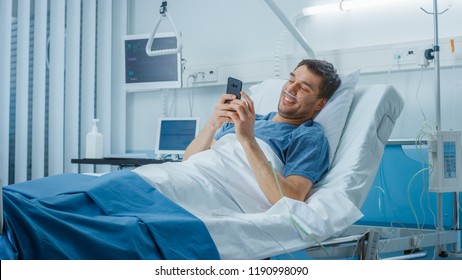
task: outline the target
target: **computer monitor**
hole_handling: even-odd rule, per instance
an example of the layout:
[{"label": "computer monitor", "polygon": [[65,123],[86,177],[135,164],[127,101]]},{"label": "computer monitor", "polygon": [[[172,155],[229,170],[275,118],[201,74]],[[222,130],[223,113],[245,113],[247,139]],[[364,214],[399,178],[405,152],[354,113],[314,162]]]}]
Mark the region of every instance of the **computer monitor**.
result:
[{"label": "computer monitor", "polygon": [[[139,35],[128,35],[123,37],[124,63],[124,68],[125,90],[129,92],[134,91],[146,91],[155,89],[172,88],[180,88],[182,85],[182,78],[181,53],[156,56],[151,57],[146,54],[146,45],[150,34],[143,34]],[[153,41],[152,50],[171,49],[176,48],[177,40],[175,33],[169,32],[156,34]]]},{"label": "computer monitor", "polygon": [[155,152],[157,156],[162,155],[183,155],[188,146],[197,135],[199,131],[199,118],[195,117],[160,117],[158,120],[158,124],[157,128]]}]

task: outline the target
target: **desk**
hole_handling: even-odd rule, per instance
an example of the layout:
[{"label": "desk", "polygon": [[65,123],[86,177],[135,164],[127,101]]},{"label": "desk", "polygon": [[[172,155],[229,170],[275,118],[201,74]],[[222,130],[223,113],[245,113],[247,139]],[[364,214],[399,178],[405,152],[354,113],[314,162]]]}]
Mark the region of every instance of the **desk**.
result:
[{"label": "desk", "polygon": [[82,164],[105,165],[118,165],[120,170],[125,167],[135,167],[148,164],[159,164],[167,162],[175,162],[172,160],[164,160],[145,158],[94,158],[96,159],[90,158],[85,158],[83,159],[71,159],[71,163]]}]

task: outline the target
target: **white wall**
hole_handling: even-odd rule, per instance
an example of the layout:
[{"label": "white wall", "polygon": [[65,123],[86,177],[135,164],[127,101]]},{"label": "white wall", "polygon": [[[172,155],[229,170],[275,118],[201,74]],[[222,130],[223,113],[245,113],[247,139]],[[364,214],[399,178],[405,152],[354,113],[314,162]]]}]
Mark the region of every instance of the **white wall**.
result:
[{"label": "white wall", "polygon": [[[169,108],[175,94],[177,101],[171,116],[189,116],[188,96],[194,92],[193,116],[200,116],[204,124],[224,88],[223,84],[227,76],[235,76],[244,80],[246,89],[254,82],[274,76],[273,60],[283,27],[263,0],[236,0],[232,1],[216,0],[168,0],[168,10],[182,34],[184,43],[183,57],[187,60],[184,85],[190,87],[181,89],[127,94],[127,151],[153,150],[155,121],[162,111],[161,92],[170,97]],[[299,27],[318,57],[332,61],[342,74],[358,67],[362,69],[360,84],[388,83],[394,85],[402,94],[406,101],[405,109],[392,134],[392,138],[414,138],[422,126],[423,120],[421,107],[428,121],[435,121],[434,112],[434,73],[432,65],[421,71],[416,64],[398,66],[392,57],[397,48],[408,46],[431,47],[433,42],[433,17],[423,12],[420,7],[432,11],[432,0],[409,1],[404,3],[339,13],[312,16],[299,21]],[[442,129],[461,129],[462,111],[457,109],[462,105],[462,89],[459,81],[462,77],[462,1],[445,1],[439,0],[439,11],[445,10],[452,3],[450,9],[439,17],[439,32],[442,60],[441,80],[442,106]],[[129,34],[150,33],[159,16],[158,10],[162,1],[134,0],[130,4],[129,25]],[[280,52],[282,58],[281,75],[291,70],[299,59],[306,55],[291,36],[287,35]],[[210,66],[218,67],[219,81],[209,86],[191,88],[191,80],[186,77],[197,69]],[[288,17],[292,17],[309,3],[337,3],[338,1],[275,0]],[[456,55],[452,55],[448,48],[450,36],[456,38]],[[161,26],[161,31],[171,30],[166,21]]]}]

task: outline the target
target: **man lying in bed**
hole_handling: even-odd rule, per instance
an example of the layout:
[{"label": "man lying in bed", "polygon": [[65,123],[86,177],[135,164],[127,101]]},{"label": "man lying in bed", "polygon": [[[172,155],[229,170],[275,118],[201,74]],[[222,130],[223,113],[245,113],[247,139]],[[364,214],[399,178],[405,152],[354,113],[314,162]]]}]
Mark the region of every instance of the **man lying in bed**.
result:
[{"label": "man lying in bed", "polygon": [[[137,168],[134,172],[124,171],[112,172],[101,177],[78,174],[63,174],[7,186],[3,190],[5,231],[0,235],[0,259],[214,259],[222,257],[233,258],[242,247],[232,245],[239,241],[233,239],[216,245],[213,239],[222,236],[222,224],[228,220],[214,219],[230,213],[260,213],[270,209],[273,204],[281,198],[274,175],[275,174],[285,196],[300,200],[304,200],[310,188],[326,170],[328,165],[328,144],[319,125],[311,120],[315,114],[321,110],[341,82],[331,64],[315,60],[304,60],[296,68],[282,90],[277,113],[256,117],[252,101],[243,91],[244,100],[235,100],[231,94],[222,96],[212,116],[204,129],[189,147],[183,162],[147,165]],[[243,227],[243,232],[250,229]]]},{"label": "man lying in bed", "polygon": [[300,62],[293,72],[281,91],[277,112],[273,112],[265,116],[255,114],[253,102],[246,93],[242,92],[243,100],[238,100],[233,94],[226,94],[221,97],[205,127],[187,149],[182,164],[174,163],[143,166],[134,170],[158,188],[159,191],[192,212],[224,211],[224,209],[246,213],[261,212],[268,209],[284,195],[294,199],[304,201],[312,185],[317,182],[328,168],[328,143],[319,124],[311,120],[321,110],[340,85],[341,81],[332,64],[324,61],[307,59]]}]

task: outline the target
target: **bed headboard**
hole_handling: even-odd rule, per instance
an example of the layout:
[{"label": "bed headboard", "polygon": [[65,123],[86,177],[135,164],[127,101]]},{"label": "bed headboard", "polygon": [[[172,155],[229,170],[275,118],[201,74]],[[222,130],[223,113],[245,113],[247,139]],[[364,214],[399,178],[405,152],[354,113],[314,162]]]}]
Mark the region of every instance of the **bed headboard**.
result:
[{"label": "bed headboard", "polygon": [[404,101],[394,87],[387,85],[373,85],[365,87],[360,87],[355,90],[353,100],[347,120],[330,170],[326,175],[315,187],[322,188],[336,189],[343,192],[359,209],[366,198],[379,166],[384,151],[384,147],[391,133],[395,123],[401,112],[404,106]]}]

